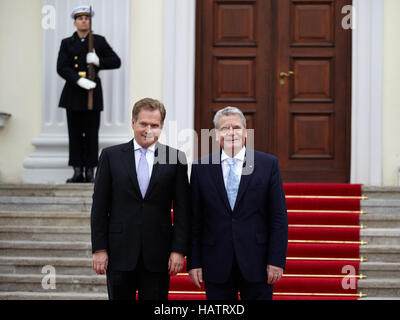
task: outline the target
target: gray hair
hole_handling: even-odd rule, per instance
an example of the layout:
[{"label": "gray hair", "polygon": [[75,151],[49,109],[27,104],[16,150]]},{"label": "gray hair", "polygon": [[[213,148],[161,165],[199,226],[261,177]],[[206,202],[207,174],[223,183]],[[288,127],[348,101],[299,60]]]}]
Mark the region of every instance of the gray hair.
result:
[{"label": "gray hair", "polygon": [[216,129],[218,129],[218,127],[219,121],[222,116],[237,115],[239,115],[241,119],[243,125],[245,129],[246,127],[246,119],[242,111],[236,107],[228,106],[223,109],[220,110],[215,114],[213,122]]}]

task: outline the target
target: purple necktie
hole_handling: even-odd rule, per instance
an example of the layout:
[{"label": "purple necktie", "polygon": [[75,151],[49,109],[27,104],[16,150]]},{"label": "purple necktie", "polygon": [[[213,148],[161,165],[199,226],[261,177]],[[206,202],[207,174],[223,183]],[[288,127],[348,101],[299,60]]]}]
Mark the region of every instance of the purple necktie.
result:
[{"label": "purple necktie", "polygon": [[144,198],[149,184],[149,170],[148,163],[146,157],[146,155],[147,149],[142,148],[138,150],[140,150],[141,154],[138,166],[137,173],[138,181],[142,195],[143,199]]}]

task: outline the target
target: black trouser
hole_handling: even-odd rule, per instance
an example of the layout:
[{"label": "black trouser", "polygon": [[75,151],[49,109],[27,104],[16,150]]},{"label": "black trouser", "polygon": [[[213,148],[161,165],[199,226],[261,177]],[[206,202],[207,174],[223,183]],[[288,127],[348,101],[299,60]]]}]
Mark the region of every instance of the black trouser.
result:
[{"label": "black trouser", "polygon": [[246,281],[242,275],[238,265],[236,261],[236,257],[234,257],[231,273],[227,282],[223,283],[214,283],[205,281],[205,287],[207,300],[238,300],[238,291],[240,291],[240,296],[241,300],[272,300],[273,290],[273,285],[268,285],[267,280],[267,271],[265,272],[265,281],[253,283]]},{"label": "black trouser", "polygon": [[107,270],[107,283],[108,295],[110,300],[136,300],[136,291],[138,291],[138,296],[139,300],[168,300],[168,296],[170,277],[168,271],[159,273],[150,272],[145,268],[142,255],[141,253],[136,268],[132,271],[117,271]]},{"label": "black trouser", "polygon": [[98,139],[100,123],[100,111],[73,111],[67,110],[67,118],[69,138],[69,166],[78,167],[84,167],[93,168],[98,166],[98,152],[99,146]]}]

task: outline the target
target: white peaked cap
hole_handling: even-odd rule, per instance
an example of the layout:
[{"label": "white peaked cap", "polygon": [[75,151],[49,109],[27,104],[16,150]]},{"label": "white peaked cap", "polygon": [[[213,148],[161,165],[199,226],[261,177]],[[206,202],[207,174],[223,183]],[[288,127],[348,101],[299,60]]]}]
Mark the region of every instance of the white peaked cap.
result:
[{"label": "white peaked cap", "polygon": [[[90,6],[80,6],[76,8],[75,8],[71,14],[71,18],[74,19],[82,15],[89,15],[90,13]],[[92,8],[92,17],[94,17],[95,13]]]}]

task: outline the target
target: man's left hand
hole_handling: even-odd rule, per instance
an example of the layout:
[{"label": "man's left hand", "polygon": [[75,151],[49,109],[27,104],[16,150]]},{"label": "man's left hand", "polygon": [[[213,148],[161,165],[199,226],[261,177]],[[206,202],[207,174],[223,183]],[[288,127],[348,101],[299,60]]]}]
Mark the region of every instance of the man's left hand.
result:
[{"label": "man's left hand", "polygon": [[177,273],[181,271],[184,265],[184,256],[181,254],[176,252],[172,252],[170,255],[168,265],[168,270],[170,275],[173,276],[177,274]]},{"label": "man's left hand", "polygon": [[97,66],[98,68],[100,64],[99,56],[98,58],[98,56],[95,51],[94,49],[93,52],[88,53],[87,56],[87,63],[89,64],[93,64]]},{"label": "man's left hand", "polygon": [[281,278],[283,273],[283,269],[281,268],[270,265],[267,265],[268,283],[269,284],[273,284],[277,282]]}]

